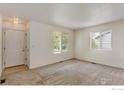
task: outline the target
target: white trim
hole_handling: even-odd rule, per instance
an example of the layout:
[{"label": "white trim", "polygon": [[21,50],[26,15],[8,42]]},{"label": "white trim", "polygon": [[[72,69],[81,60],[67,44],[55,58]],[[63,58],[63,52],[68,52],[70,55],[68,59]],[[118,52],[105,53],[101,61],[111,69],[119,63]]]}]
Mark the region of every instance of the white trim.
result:
[{"label": "white trim", "polygon": [[60,54],[62,52],[53,52],[53,54]]},{"label": "white trim", "polygon": [[2,75],[2,69],[0,69],[0,78]]}]

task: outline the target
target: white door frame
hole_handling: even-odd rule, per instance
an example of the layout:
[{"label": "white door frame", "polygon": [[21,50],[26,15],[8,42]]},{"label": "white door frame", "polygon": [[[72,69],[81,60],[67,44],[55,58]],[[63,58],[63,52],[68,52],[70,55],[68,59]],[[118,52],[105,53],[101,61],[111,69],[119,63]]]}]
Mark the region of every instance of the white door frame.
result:
[{"label": "white door frame", "polygon": [[[5,39],[6,30],[10,30],[19,31],[24,31],[25,33],[25,39],[24,37],[25,41],[24,39],[25,45],[25,54],[28,54],[26,53],[27,51],[26,52],[27,48],[27,44],[26,40],[27,36],[27,32],[23,30],[10,29],[4,28],[2,30],[2,68],[4,71],[5,67],[5,63],[6,65],[5,60],[5,41],[6,37]],[[25,55],[25,62],[24,62],[26,66],[27,64],[27,56]]]}]

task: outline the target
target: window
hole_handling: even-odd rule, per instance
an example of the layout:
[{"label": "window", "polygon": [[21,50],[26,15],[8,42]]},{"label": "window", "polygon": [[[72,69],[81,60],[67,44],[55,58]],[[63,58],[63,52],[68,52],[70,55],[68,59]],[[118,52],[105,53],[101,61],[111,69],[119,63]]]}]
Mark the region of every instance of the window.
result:
[{"label": "window", "polygon": [[53,51],[55,54],[58,53],[64,52],[68,51],[68,33],[58,32],[53,32]]},{"label": "window", "polygon": [[53,44],[54,48],[53,46],[54,50],[53,49],[54,53],[60,53],[61,51],[61,33],[59,32],[54,32],[53,35]]},{"label": "window", "polygon": [[62,46],[62,51],[65,52],[67,51],[68,47],[68,34],[66,33],[62,33],[62,40],[61,44],[62,42],[61,46],[62,44],[61,48]]},{"label": "window", "polygon": [[111,43],[112,31],[106,31],[102,32],[91,32],[91,38],[90,36],[91,40],[91,48],[96,49],[111,49]]}]

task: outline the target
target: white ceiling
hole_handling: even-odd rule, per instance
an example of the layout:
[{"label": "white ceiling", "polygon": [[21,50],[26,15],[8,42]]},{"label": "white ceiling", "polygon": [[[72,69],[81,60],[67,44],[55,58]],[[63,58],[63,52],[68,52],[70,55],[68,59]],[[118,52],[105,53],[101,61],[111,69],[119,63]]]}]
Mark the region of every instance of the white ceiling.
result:
[{"label": "white ceiling", "polygon": [[21,18],[29,20],[32,20],[45,23],[56,25],[69,28],[72,29],[76,29],[85,27],[95,25],[100,24],[117,20],[124,18],[124,4],[88,4],[81,3],[79,4],[74,4],[69,3],[67,4],[63,3],[59,4],[55,3],[57,4],[48,3],[50,4],[44,3],[38,4],[34,3],[36,4],[0,4],[0,13],[4,15],[5,16],[18,16]]}]

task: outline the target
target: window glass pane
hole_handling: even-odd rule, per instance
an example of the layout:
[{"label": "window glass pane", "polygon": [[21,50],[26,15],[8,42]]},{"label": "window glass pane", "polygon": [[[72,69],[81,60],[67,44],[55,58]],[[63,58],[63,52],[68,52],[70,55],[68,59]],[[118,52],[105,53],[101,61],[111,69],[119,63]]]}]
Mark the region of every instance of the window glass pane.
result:
[{"label": "window glass pane", "polygon": [[91,35],[92,41],[92,48],[100,48],[100,32],[99,32],[92,33],[92,37]]},{"label": "window glass pane", "polygon": [[62,33],[62,51],[67,51],[68,47],[68,34],[66,33]]},{"label": "window glass pane", "polygon": [[111,43],[111,32],[102,32],[101,35],[101,42],[104,43]]},{"label": "window glass pane", "polygon": [[107,32],[102,32],[101,35],[101,48],[111,48],[111,32],[109,31],[105,31]]},{"label": "window glass pane", "polygon": [[53,35],[53,49],[54,53],[60,53],[61,51],[61,33],[59,32],[54,32]]},{"label": "window glass pane", "polygon": [[110,29],[109,31],[99,32],[92,32],[91,35],[91,40],[92,48],[97,49],[110,49],[111,47],[111,41],[112,37],[111,39],[112,35],[112,31]]},{"label": "window glass pane", "polygon": [[111,43],[102,43],[101,46],[102,49],[110,49],[111,47]]}]

